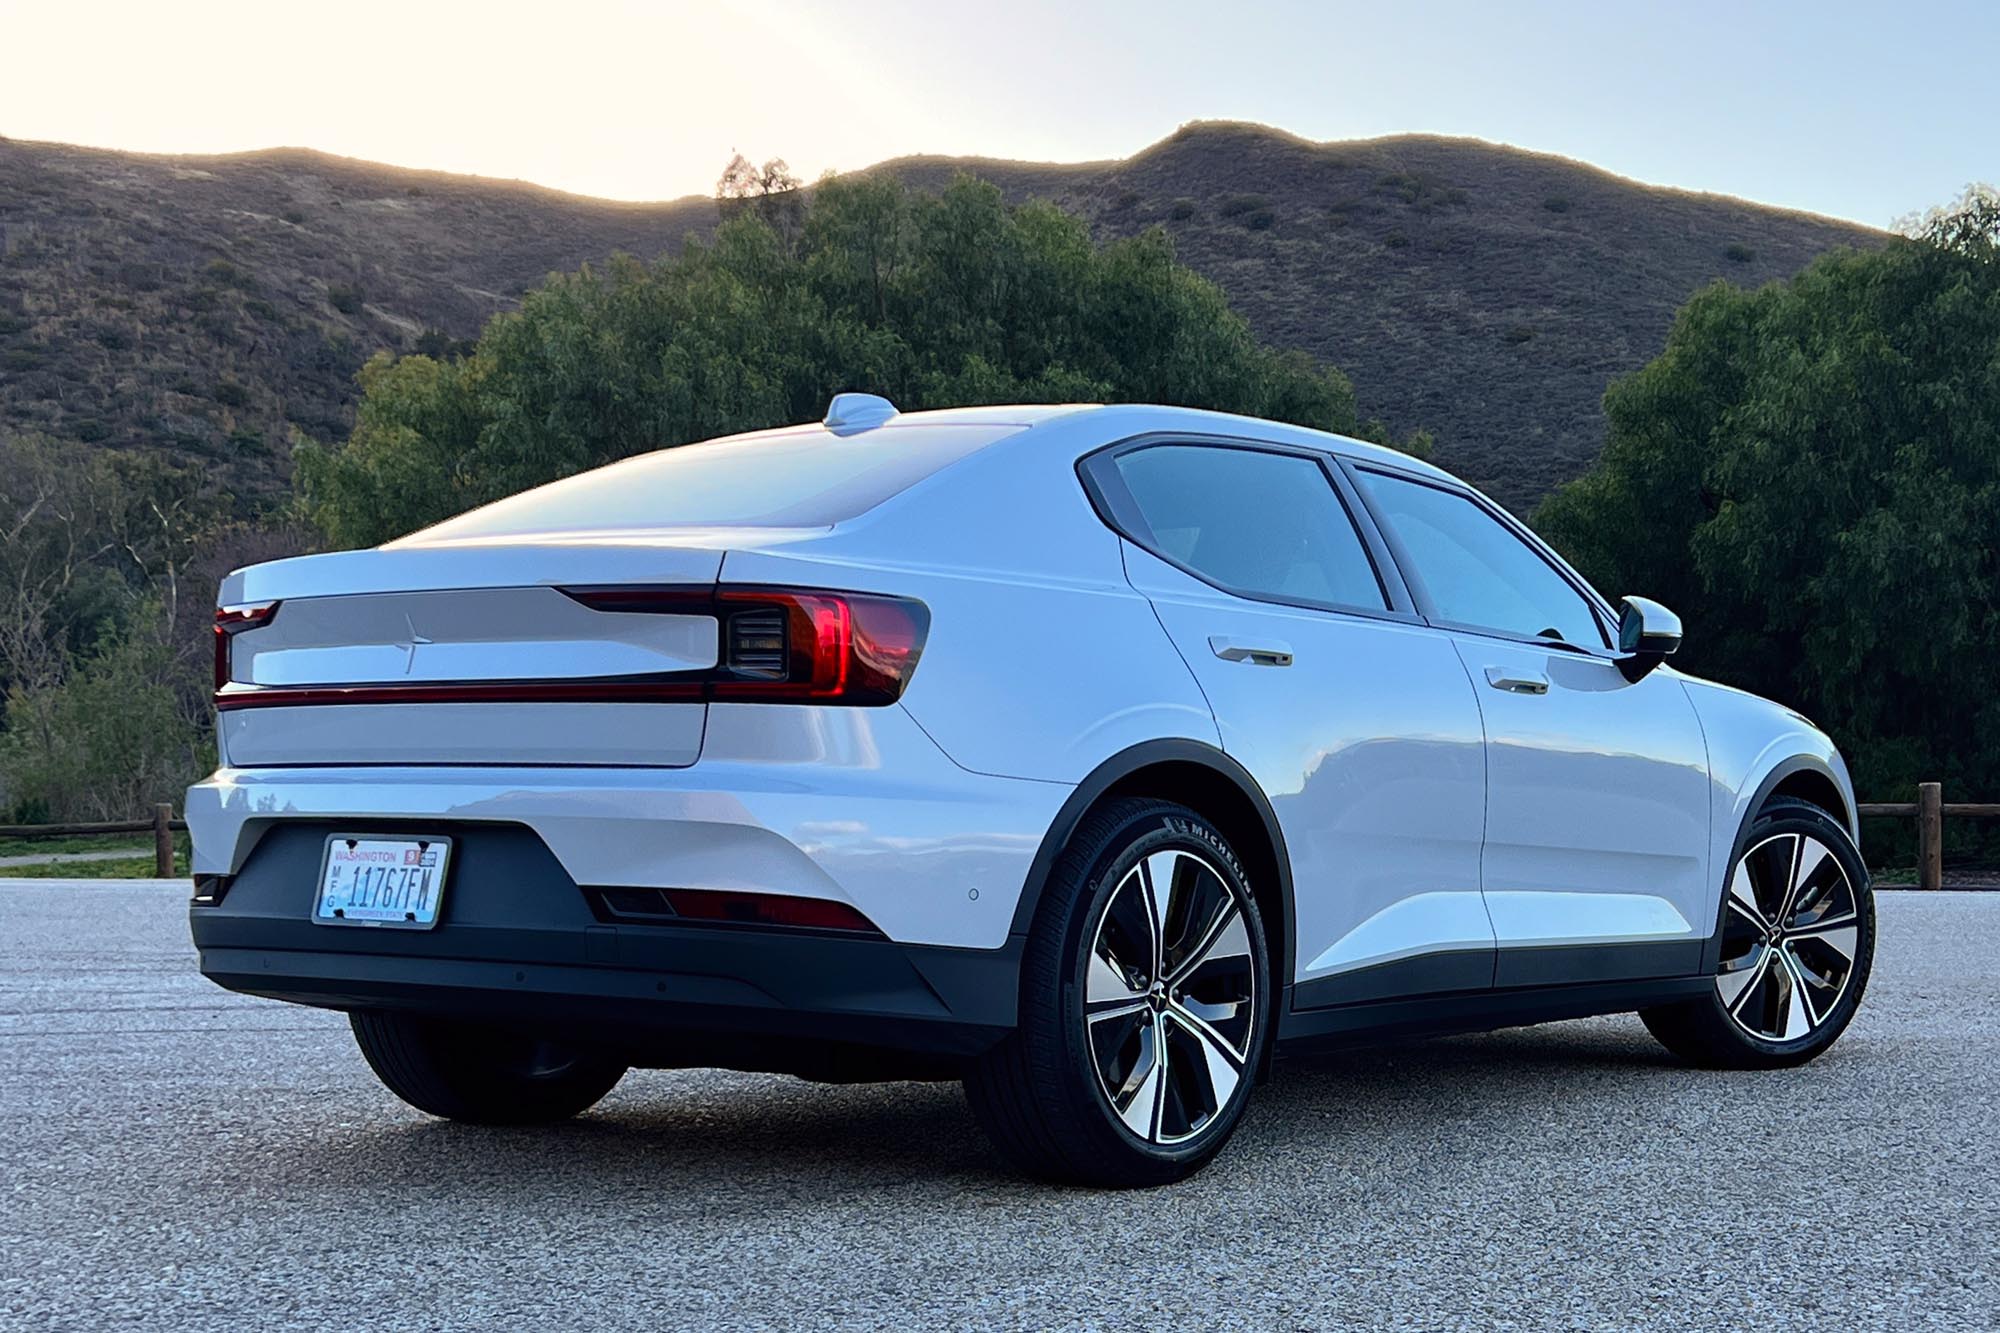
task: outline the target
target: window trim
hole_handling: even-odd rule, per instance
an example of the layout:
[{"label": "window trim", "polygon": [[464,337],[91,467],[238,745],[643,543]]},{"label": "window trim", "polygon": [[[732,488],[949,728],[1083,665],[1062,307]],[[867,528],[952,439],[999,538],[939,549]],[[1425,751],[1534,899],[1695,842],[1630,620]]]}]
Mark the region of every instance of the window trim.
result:
[{"label": "window trim", "polygon": [[[1618,620],[1608,601],[1530,529],[1483,494],[1463,483],[1424,475],[1386,465],[1340,457],[1339,468],[1352,474],[1354,489],[1390,549],[1424,623],[1442,629],[1612,661],[1617,661],[1615,626]],[[1601,645],[1575,644],[1565,640],[1522,634],[1496,627],[1442,618],[1402,538],[1379,512],[1358,474],[1366,472],[1429,487],[1466,500],[1500,524],[1580,596],[1600,633]]]},{"label": "window trim", "polygon": [[[1154,431],[1116,441],[1079,457],[1074,469],[1097,515],[1116,535],[1208,587],[1248,602],[1410,624],[1424,623],[1398,565],[1352,482],[1330,451],[1254,438],[1181,431]],[[1318,466],[1337,505],[1350,521],[1387,606],[1364,606],[1285,597],[1226,585],[1162,551],[1114,465],[1119,457],[1148,448],[1173,445],[1266,453],[1303,459]]]}]

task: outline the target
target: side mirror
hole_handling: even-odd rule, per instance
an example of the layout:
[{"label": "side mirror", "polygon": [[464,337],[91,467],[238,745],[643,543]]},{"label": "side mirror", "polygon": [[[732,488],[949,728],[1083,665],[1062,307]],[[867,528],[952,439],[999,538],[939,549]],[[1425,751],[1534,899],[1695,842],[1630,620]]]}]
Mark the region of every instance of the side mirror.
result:
[{"label": "side mirror", "polygon": [[1682,639],[1682,625],[1678,616],[1657,602],[1642,597],[1628,596],[1621,600],[1621,613],[1619,627],[1619,667],[1627,680],[1634,682],[1642,678],[1680,647]]}]

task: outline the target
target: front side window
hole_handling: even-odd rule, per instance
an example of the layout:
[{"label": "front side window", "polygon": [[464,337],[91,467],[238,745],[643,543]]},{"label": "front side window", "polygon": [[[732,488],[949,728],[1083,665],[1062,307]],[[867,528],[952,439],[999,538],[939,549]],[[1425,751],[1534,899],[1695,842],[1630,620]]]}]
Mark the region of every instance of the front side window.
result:
[{"label": "front side window", "polygon": [[1388,607],[1383,589],[1351,517],[1320,464],[1310,457],[1240,448],[1160,444],[1117,455],[1114,467],[1148,532],[1134,537],[1154,552],[1224,588],[1258,598],[1379,610]]},{"label": "front side window", "polygon": [[1601,624],[1586,598],[1535,550],[1467,495],[1364,469],[1358,474],[1373,508],[1399,539],[1439,618],[1447,622],[1596,648],[1608,647]]}]

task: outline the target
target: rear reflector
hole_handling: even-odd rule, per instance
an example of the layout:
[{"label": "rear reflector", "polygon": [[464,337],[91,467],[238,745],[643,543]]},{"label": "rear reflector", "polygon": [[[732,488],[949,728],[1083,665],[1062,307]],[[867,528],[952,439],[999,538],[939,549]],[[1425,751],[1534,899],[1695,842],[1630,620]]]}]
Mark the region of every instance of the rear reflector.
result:
[{"label": "rear reflector", "polygon": [[664,894],[678,915],[689,920],[879,933],[870,921],[849,905],[835,901],[779,895],[676,889],[667,889]]}]

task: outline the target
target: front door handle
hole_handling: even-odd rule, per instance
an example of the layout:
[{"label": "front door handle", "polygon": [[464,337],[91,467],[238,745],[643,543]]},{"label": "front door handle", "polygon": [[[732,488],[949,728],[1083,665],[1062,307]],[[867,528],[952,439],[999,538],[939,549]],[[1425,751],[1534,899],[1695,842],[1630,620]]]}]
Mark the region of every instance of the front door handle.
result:
[{"label": "front door handle", "polygon": [[1250,643],[1221,636],[1211,636],[1208,643],[1214,655],[1225,661],[1246,662],[1256,665],[1285,667],[1292,664],[1293,655],[1289,645],[1281,642]]},{"label": "front door handle", "polygon": [[1547,695],[1550,685],[1549,678],[1542,672],[1498,666],[1487,666],[1485,674],[1490,686],[1506,692],[1529,695]]}]

